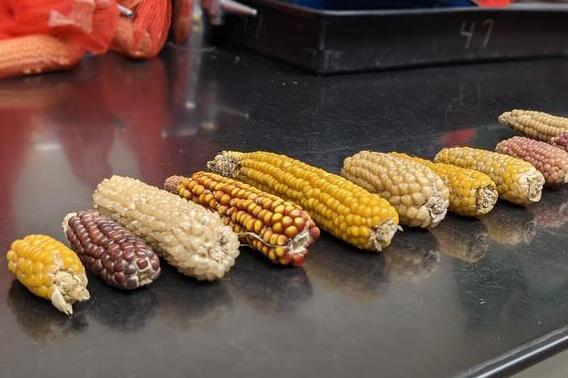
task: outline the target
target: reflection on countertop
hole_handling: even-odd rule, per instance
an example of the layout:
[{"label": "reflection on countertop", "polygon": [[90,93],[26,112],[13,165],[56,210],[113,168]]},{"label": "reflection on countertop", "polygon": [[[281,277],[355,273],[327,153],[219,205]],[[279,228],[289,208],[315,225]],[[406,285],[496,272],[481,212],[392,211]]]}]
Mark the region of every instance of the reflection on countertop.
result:
[{"label": "reflection on countertop", "polygon": [[156,294],[148,287],[144,287],[137,290],[129,291],[121,290],[108,286],[98,277],[89,274],[89,284],[88,288],[91,293],[91,299],[85,304],[85,312],[89,317],[94,319],[116,332],[129,333],[133,333],[144,327],[146,323],[156,316],[158,302]]},{"label": "reflection on countertop", "polygon": [[486,255],[489,245],[489,234],[484,224],[478,219],[449,215],[439,225],[431,230],[435,236],[439,243],[441,252],[451,257],[470,263],[475,263],[479,261]]},{"label": "reflection on countertop", "polygon": [[359,302],[371,302],[383,296],[388,284],[387,274],[384,254],[358,250],[345,243],[339,243],[323,232],[320,238],[313,248],[306,262],[306,268],[309,272],[311,278],[320,282],[348,299]]},{"label": "reflection on countertop", "polygon": [[305,270],[301,267],[295,267],[276,265],[258,251],[243,247],[236,266],[230,273],[230,278],[227,283],[235,297],[252,306],[259,311],[282,315],[290,312],[294,312],[312,297],[312,285]]},{"label": "reflection on countertop", "polygon": [[49,301],[40,299],[28,291],[25,287],[15,280],[11,284],[8,294],[7,305],[17,321],[18,326],[30,337],[37,343],[43,345],[68,342],[80,332],[87,324],[84,310],[81,304],[74,306],[74,314],[71,318],[54,309]]},{"label": "reflection on countertop", "polygon": [[546,200],[540,202],[530,207],[530,211],[534,214],[537,226],[550,229],[556,229],[565,225],[568,221],[568,189],[564,188],[553,190],[545,190],[543,194],[546,198]]},{"label": "reflection on countertop", "polygon": [[159,316],[168,327],[178,330],[199,329],[211,329],[217,326],[233,309],[233,300],[227,286],[227,282],[199,282],[191,278],[178,273],[174,268],[163,263],[162,267],[163,271],[162,276],[153,285],[151,289],[159,294],[157,310]]},{"label": "reflection on countertop", "polygon": [[439,247],[436,240],[429,230],[417,229],[408,229],[396,237],[388,248],[384,252],[385,264],[389,280],[404,279],[415,282],[421,281],[432,276],[437,270],[439,266]]},{"label": "reflection on countertop", "polygon": [[499,201],[491,213],[481,218],[481,222],[486,226],[491,240],[502,245],[515,246],[521,244],[529,244],[536,234],[536,224],[534,214],[527,208],[506,203]]}]

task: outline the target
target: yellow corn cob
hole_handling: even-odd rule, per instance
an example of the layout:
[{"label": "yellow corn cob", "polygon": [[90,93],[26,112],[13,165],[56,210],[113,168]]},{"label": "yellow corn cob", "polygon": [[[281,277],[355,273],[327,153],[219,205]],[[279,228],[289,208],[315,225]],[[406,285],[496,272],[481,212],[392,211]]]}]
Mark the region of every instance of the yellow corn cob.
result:
[{"label": "yellow corn cob", "polygon": [[509,126],[512,129],[520,132],[531,138],[549,142],[555,137],[563,133],[568,131],[568,118],[554,116],[543,112],[516,109],[502,114],[498,118],[500,123],[505,126]]},{"label": "yellow corn cob", "polygon": [[7,39],[0,41],[0,78],[21,75],[35,74],[57,70],[68,69],[77,64],[83,52],[73,44],[46,34],[37,34]]},{"label": "yellow corn cob", "polygon": [[413,227],[435,227],[446,215],[449,202],[449,192],[441,178],[428,168],[411,160],[398,158],[394,155],[367,151],[363,151],[345,159],[342,170],[342,175],[349,180],[373,193],[376,193],[390,202],[398,212],[401,224]]},{"label": "yellow corn cob", "polygon": [[498,198],[496,186],[492,179],[485,174],[475,170],[463,168],[449,164],[437,163],[424,159],[397,152],[389,154],[400,158],[409,159],[425,166],[430,169],[441,178],[449,189],[449,210],[457,214],[464,216],[480,216],[486,214],[492,210]]},{"label": "yellow corn cob", "polygon": [[441,150],[435,157],[435,162],[440,163],[452,164],[464,168],[477,170],[488,175],[496,183],[499,197],[514,203],[522,205],[526,205],[537,202],[540,200],[545,179],[541,173],[533,166],[529,163],[519,159],[506,155],[484,150],[465,147],[455,147]]},{"label": "yellow corn cob", "polygon": [[197,279],[212,281],[223,277],[233,265],[239,253],[239,244],[237,235],[228,227],[224,225],[218,215],[180,197],[131,178],[114,176],[102,181],[93,195],[95,206],[102,213],[110,217],[141,238],[170,264],[177,268],[179,272]]},{"label": "yellow corn cob", "polygon": [[306,211],[294,204],[278,197],[261,191],[247,184],[209,172],[198,172],[189,177],[173,176],[166,179],[164,186],[166,190],[201,205],[219,214],[226,225],[230,225],[242,240],[268,257],[271,261],[286,265],[291,263],[296,266],[301,266],[310,246],[319,236],[319,230]]},{"label": "yellow corn cob", "polygon": [[87,290],[87,279],[84,267],[75,253],[60,242],[46,235],[28,235],[24,239],[14,241],[7,254],[8,268],[26,288],[39,297],[50,300],[57,309],[69,315],[73,312],[72,303],[88,300],[90,296]]},{"label": "yellow corn cob", "polygon": [[485,217],[481,218],[481,222],[486,226],[491,240],[500,244],[514,246],[522,243],[529,244],[536,234],[536,223],[534,214],[523,209],[497,206],[492,213]]},{"label": "yellow corn cob", "polygon": [[455,218],[450,221],[445,222],[432,231],[440,246],[440,251],[446,255],[470,263],[474,263],[479,261],[486,255],[489,245],[489,235],[486,227],[478,220],[474,220],[463,218]]},{"label": "yellow corn cob", "polygon": [[319,226],[345,241],[365,250],[378,251],[389,245],[398,227],[398,215],[393,207],[385,200],[379,196],[371,193],[341,177],[285,156],[267,152],[256,152],[248,153],[225,151],[208,163],[209,169],[224,176],[233,177],[290,201],[297,203],[307,211]]}]

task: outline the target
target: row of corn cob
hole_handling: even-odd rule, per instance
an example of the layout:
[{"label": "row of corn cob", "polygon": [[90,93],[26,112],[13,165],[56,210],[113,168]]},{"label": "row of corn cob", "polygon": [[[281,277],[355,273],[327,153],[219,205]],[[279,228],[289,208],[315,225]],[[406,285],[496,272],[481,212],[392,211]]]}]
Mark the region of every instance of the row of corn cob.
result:
[{"label": "row of corn cob", "polygon": [[[390,244],[399,224],[420,227],[434,227],[444,218],[447,209],[465,216],[481,216],[491,211],[498,197],[524,205],[540,200],[543,183],[555,185],[568,182],[568,153],[544,143],[517,137],[500,143],[496,148],[497,153],[464,147],[441,150],[433,162],[399,153],[361,152],[345,160],[342,178],[285,156],[264,152],[247,153],[223,152],[207,165],[211,170],[221,174],[199,172],[190,177],[174,176],[165,181],[165,189],[190,201],[185,201],[132,179],[115,176],[101,183],[93,197],[96,209],[71,213],[64,219],[64,230],[79,258],[60,243],[46,236],[36,235],[14,242],[8,254],[9,268],[35,294],[50,299],[57,308],[69,314],[73,301],[88,299],[83,263],[106,282],[119,288],[132,289],[152,282],[160,273],[159,261],[155,251],[184,274],[200,279],[214,280],[221,277],[229,270],[238,254],[237,236],[227,226],[237,233],[240,239],[267,256],[271,260],[282,264],[302,265],[310,245],[320,236],[316,223],[334,235],[362,249],[379,251]],[[540,113],[528,112],[535,120],[528,123],[528,130],[548,121],[554,124],[532,134],[539,137],[564,124],[557,119]],[[515,125],[524,125],[520,110],[499,118]],[[557,132],[551,141],[561,141],[567,136]]]}]

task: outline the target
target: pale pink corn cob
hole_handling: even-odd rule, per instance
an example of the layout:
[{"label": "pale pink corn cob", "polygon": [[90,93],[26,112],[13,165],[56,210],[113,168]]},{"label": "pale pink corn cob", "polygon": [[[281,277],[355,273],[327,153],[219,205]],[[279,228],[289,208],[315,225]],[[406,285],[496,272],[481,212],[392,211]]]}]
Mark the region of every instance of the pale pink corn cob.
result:
[{"label": "pale pink corn cob", "polygon": [[494,151],[521,159],[530,163],[538,170],[542,173],[545,178],[545,184],[551,186],[559,185],[568,183],[568,152],[546,143],[523,137],[513,137],[498,143]]}]

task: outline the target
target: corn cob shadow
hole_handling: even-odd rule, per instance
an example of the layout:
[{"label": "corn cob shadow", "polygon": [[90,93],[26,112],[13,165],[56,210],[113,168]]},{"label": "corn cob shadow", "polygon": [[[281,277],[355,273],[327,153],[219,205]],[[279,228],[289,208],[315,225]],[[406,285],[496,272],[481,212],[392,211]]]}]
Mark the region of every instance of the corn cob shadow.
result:
[{"label": "corn cob shadow", "polygon": [[197,282],[185,279],[182,275],[178,274],[172,266],[165,266],[160,278],[154,285],[153,289],[159,292],[157,311],[159,319],[164,321],[170,328],[183,330],[193,328],[205,329],[214,328],[233,308],[233,300],[225,282]]},{"label": "corn cob shadow", "polygon": [[436,238],[440,246],[440,252],[453,258],[458,259],[471,264],[476,263],[485,257],[489,246],[489,233],[485,225],[479,219],[466,218],[450,216],[436,228],[431,231]]},{"label": "corn cob shadow", "polygon": [[54,310],[52,306],[49,302],[40,300],[31,293],[20,283],[15,280],[12,283],[8,292],[7,305],[11,311],[21,329],[36,342],[41,345],[45,345],[67,341],[79,334],[82,330],[88,326],[84,312],[81,307],[76,305],[75,313],[72,317],[68,317]]},{"label": "corn cob shadow", "polygon": [[429,231],[423,230],[412,230],[399,235],[393,242],[388,250],[384,253],[386,269],[389,280],[400,279],[416,282],[429,278],[438,270],[439,264],[439,247],[435,237]]},{"label": "corn cob shadow", "polygon": [[499,203],[490,214],[485,217],[481,218],[481,222],[486,226],[491,240],[497,243],[510,246],[515,246],[521,244],[529,244],[536,234],[536,223],[534,215],[531,211],[504,203]]},{"label": "corn cob shadow", "polygon": [[243,252],[240,258],[239,263],[232,272],[228,284],[233,294],[241,300],[261,311],[272,314],[294,313],[301,305],[312,297],[312,285],[305,269],[298,268],[294,269],[283,269],[279,266],[265,264],[261,255],[252,250]]},{"label": "corn cob shadow", "polygon": [[149,319],[153,318],[156,314],[156,308],[158,303],[155,292],[144,287],[134,291],[127,292],[113,288],[105,284],[100,278],[89,273],[89,286],[92,291],[91,301],[85,311],[87,315],[98,321],[102,324],[113,330],[125,333],[134,332],[143,327]]},{"label": "corn cob shadow", "polygon": [[[318,243],[318,247],[306,264],[306,269],[312,280],[316,280],[331,289],[338,292],[350,300],[363,303],[369,303],[383,297],[388,285],[384,254],[364,253],[345,243],[338,243],[329,235],[322,235]],[[394,240],[398,239],[399,234]]]}]

